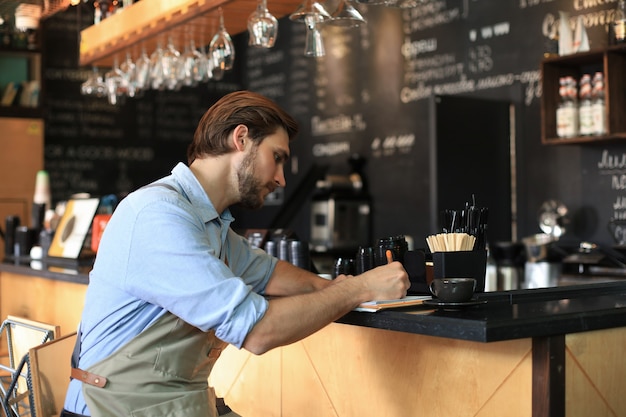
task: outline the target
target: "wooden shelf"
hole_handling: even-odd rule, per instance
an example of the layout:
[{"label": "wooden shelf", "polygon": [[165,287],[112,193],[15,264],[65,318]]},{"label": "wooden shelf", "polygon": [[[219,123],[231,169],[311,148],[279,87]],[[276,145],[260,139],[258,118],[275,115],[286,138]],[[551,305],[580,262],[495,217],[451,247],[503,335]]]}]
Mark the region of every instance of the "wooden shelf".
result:
[{"label": "wooden shelf", "polygon": [[622,141],[626,140],[626,133],[622,133],[618,134],[611,135],[593,136],[582,136],[567,138],[558,138],[560,137],[546,138],[543,142],[543,144],[548,145],[591,144],[601,144],[611,142],[615,142]]},{"label": "wooden shelf", "polygon": [[[620,45],[566,56],[546,58],[541,62],[542,82],[541,116],[542,120],[542,144],[552,145],[604,143],[614,141],[626,141],[626,119],[622,116],[626,110],[626,79],[624,75],[626,71],[626,45]],[[566,76],[571,76],[578,82],[584,73],[592,75],[597,71],[604,73],[604,84],[607,134],[600,136],[584,136],[569,138],[558,138],[556,132],[556,111],[559,104],[559,78]]]},{"label": "wooden shelf", "polygon": [[[222,7],[223,11],[225,27],[231,36],[247,30],[247,19],[257,6],[257,0],[151,0],[137,2],[96,25],[90,26],[81,32],[79,65],[112,66],[116,56],[122,63],[128,51],[135,58],[144,46],[149,55],[160,41],[165,46],[170,35],[174,41],[176,46],[180,51],[189,39],[193,38],[197,47],[207,45],[218,29],[219,21],[218,7]],[[268,10],[278,19],[295,11],[301,0],[269,0]]]}]

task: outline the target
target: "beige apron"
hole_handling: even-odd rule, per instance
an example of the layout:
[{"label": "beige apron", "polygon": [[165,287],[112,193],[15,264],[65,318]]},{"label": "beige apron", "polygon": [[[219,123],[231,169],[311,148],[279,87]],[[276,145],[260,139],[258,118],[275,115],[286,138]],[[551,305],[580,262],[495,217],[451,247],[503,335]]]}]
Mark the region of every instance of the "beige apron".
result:
[{"label": "beige apron", "polygon": [[217,417],[214,390],[208,386],[208,378],[212,368],[226,344],[217,338],[213,331],[206,333],[186,323],[169,312],[112,355],[85,370],[106,378],[106,384],[102,388],[83,382],[83,395],[93,417],[122,417],[126,416],[143,417]]}]

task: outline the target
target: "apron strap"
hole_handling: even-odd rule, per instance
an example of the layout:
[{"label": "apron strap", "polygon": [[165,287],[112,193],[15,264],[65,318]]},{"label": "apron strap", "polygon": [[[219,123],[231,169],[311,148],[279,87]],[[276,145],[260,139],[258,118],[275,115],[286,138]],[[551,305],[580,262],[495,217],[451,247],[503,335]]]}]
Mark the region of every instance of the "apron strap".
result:
[{"label": "apron strap", "polygon": [[75,344],[71,358],[71,367],[74,368],[78,368],[79,359],[81,343],[81,337],[82,333],[80,330],[80,325],[79,327],[79,331],[78,331],[76,339]]}]

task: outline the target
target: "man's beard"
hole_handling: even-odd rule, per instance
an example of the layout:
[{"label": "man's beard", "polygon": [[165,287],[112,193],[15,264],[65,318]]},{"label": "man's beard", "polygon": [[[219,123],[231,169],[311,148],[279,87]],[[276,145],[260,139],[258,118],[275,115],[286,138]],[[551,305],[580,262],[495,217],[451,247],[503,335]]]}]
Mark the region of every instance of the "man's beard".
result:
[{"label": "man's beard", "polygon": [[237,173],[238,184],[240,197],[239,205],[247,209],[260,209],[263,205],[263,200],[261,197],[261,192],[263,187],[259,180],[255,178],[256,154],[251,153],[245,157]]}]

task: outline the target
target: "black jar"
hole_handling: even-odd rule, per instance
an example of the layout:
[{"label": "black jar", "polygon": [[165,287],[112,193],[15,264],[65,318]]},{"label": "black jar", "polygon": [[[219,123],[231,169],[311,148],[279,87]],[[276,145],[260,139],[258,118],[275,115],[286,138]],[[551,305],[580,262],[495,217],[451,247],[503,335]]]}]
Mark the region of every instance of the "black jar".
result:
[{"label": "black jar", "polygon": [[399,235],[395,236],[389,237],[379,239],[375,247],[374,254],[374,258],[375,266],[380,266],[388,263],[387,254],[386,256],[387,250],[391,251],[393,261],[398,261],[402,263],[404,262],[404,255],[408,249],[408,244],[404,235]]}]

